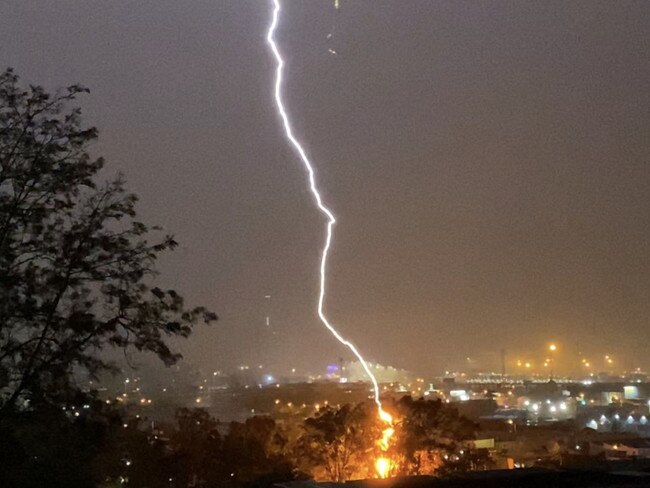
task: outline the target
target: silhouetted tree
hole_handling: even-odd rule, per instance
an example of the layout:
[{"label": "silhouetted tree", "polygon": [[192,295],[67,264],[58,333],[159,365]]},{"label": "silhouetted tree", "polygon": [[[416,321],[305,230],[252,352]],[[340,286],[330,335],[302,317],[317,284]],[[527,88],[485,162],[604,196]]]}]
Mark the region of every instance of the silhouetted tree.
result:
[{"label": "silhouetted tree", "polygon": [[169,446],[172,453],[168,462],[169,477],[173,479],[175,486],[190,486],[194,487],[221,486],[227,479],[227,469],[224,463],[223,448],[223,438],[218,429],[218,423],[206,410],[199,408],[192,409],[182,408],[176,412],[177,429],[171,432]]},{"label": "silhouetted tree", "polygon": [[49,406],[44,406],[37,411],[31,410],[12,417],[10,422],[0,422],[0,487],[43,487],[88,488],[96,486],[101,479],[93,468],[93,463],[101,451],[114,425],[121,424],[119,417],[105,407],[102,401],[91,401],[86,409],[75,410]]},{"label": "silhouetted tree", "polygon": [[409,396],[405,396],[390,406],[397,420],[394,451],[398,464],[397,470],[403,474],[430,474],[431,469],[439,469],[447,463],[455,463],[459,468],[466,465],[458,462],[461,458],[465,459],[469,458],[469,449],[466,442],[475,438],[476,424],[459,414],[457,409],[439,400],[414,399]]},{"label": "silhouetted tree", "polygon": [[358,477],[372,473],[371,469],[376,442],[380,434],[375,405],[369,402],[355,405],[347,404],[340,407],[329,406],[322,409],[313,417],[306,419],[303,424],[304,432],[296,443],[295,452],[297,463],[303,470],[312,474],[315,478],[333,481],[343,481],[349,479],[355,472]]},{"label": "silhouetted tree", "polygon": [[96,129],[81,127],[80,109],[67,107],[85,88],[75,85],[53,96],[38,87],[21,88],[13,71],[7,70],[0,77],[0,418],[13,411],[34,408],[36,404],[65,404],[78,389],[73,382],[72,369],[93,374],[112,366],[97,354],[106,347],[153,352],[167,364],[173,364],[180,356],[170,350],[165,341],[166,336],[188,336],[197,321],[214,321],[217,316],[201,307],[186,309],[181,296],[174,291],[149,286],[158,254],[177,246],[171,235],[151,243],[148,226],[135,219],[136,196],[126,193],[121,177],[101,185],[94,180],[103,165],[102,159],[92,160],[87,151],[88,144],[97,137]]},{"label": "silhouetted tree", "polygon": [[238,486],[261,485],[275,481],[287,481],[295,478],[295,467],[288,455],[288,442],[286,434],[274,420],[268,417],[257,416],[247,419],[244,423],[232,422],[224,441],[223,455],[225,464],[228,468],[233,483]]},{"label": "silhouetted tree", "polygon": [[102,442],[97,447],[92,464],[92,471],[96,486],[106,488],[114,486],[124,488],[130,487],[169,488],[170,467],[168,447],[164,441],[156,436],[154,431],[138,418],[132,418],[126,421],[121,420],[110,425]]},{"label": "silhouetted tree", "polygon": [[[180,357],[165,344],[168,336],[188,337],[196,323],[214,321],[217,316],[201,307],[187,309],[178,293],[152,286],[158,254],[177,246],[172,236],[152,236],[148,227],[135,218],[136,197],[126,192],[122,178],[100,184],[96,180],[104,161],[90,158],[87,147],[98,135],[94,128],[81,127],[81,110],[70,106],[78,95],[87,91],[76,84],[52,96],[36,85],[23,89],[12,69],[0,74],[0,467],[0,486],[40,486],[91,487],[101,480],[92,467],[92,461],[111,432],[112,413],[75,379],[114,368],[100,351],[107,349],[148,351],[159,357],[167,365],[175,363]],[[142,443],[142,457],[150,456]]]}]

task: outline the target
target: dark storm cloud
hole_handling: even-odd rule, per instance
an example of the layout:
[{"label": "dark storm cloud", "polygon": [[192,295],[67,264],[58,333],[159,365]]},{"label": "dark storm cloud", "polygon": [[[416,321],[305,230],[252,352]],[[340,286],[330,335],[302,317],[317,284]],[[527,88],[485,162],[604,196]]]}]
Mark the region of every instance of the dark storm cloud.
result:
[{"label": "dark storm cloud", "polygon": [[[650,147],[648,35],[650,8],[647,2],[581,2],[345,1],[336,17],[330,1],[288,1],[278,36],[287,59],[289,109],[316,163],[326,198],[339,217],[329,284],[328,313],[371,359],[413,369],[447,366],[466,356],[482,357],[487,365],[503,346],[512,352],[538,349],[550,338],[583,350],[607,347],[610,352],[632,351],[639,360],[648,337],[650,281]],[[336,359],[345,352],[320,327],[314,315],[318,258],[324,227],[310,199],[301,167],[283,139],[271,100],[272,62],[263,41],[270,11],[268,2],[179,1],[95,2],[67,0],[5,3],[0,16],[0,59],[30,82],[55,87],[81,81],[92,89],[82,102],[88,120],[101,129],[100,143],[93,149],[108,158],[110,171],[121,170],[141,197],[141,213],[149,221],[162,223],[179,237],[183,248],[162,263],[163,279],[183,291],[190,301],[212,306],[223,317],[218,326],[200,333],[183,347],[191,361],[205,366],[261,360],[301,367]],[[276,336],[263,335],[267,293]],[[326,37],[335,21],[334,56],[328,54]]]}]

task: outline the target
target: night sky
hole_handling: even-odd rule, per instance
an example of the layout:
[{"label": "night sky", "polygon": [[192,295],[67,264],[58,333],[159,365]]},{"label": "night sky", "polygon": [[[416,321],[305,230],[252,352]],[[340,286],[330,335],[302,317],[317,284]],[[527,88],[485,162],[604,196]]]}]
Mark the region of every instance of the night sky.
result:
[{"label": "night sky", "polygon": [[[331,0],[285,2],[277,37],[287,61],[285,97],[297,130],[318,168],[321,190],[337,217],[327,303],[328,315],[370,360],[426,373],[461,366],[469,355],[478,366],[497,368],[500,348],[507,349],[509,358],[539,355],[549,340],[558,341],[565,361],[575,352],[613,354],[623,366],[645,366],[650,329],[650,1],[524,1],[342,0],[338,15]],[[207,368],[261,363],[316,371],[348,354],[316,320],[317,269],[325,222],[312,203],[304,171],[284,138],[272,99],[274,63],[264,41],[272,5],[267,1],[141,0],[137,1],[27,0],[4,3],[0,16],[0,62],[15,69],[25,83],[43,84],[50,89],[79,82],[92,89],[81,101],[86,121],[101,129],[93,154],[107,157],[106,178],[121,170],[139,197],[142,220],[166,226],[182,245],[160,263],[162,283],[180,290],[191,304],[205,304],[220,314],[220,321],[181,345],[192,364]],[[275,335],[264,331],[267,308]]]}]

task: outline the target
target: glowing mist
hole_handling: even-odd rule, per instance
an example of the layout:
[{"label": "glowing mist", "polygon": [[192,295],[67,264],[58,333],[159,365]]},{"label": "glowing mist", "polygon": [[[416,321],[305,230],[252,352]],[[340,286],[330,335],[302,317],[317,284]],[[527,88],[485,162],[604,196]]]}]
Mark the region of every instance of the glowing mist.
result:
[{"label": "glowing mist", "polygon": [[320,263],[320,287],[317,310],[319,318],[336,339],[348,348],[359,360],[373,385],[374,395],[374,400],[378,407],[380,419],[387,423],[392,422],[391,416],[383,410],[380,398],[379,386],[367,363],[355,346],[341,335],[328,320],[324,312],[324,303],[326,284],[327,261],[333,234],[333,228],[336,221],[334,214],[323,202],[317,187],[314,168],[301,144],[294,136],[289,118],[282,100],[282,85],[284,61],[276,44],[274,36],[278,23],[281,8],[279,0],[272,0],[273,6],[272,20],[267,35],[267,42],[276,60],[277,64],[274,91],[275,100],[278,112],[282,120],[287,138],[299,156],[308,174],[310,190],[318,208],[327,218],[327,232]]}]

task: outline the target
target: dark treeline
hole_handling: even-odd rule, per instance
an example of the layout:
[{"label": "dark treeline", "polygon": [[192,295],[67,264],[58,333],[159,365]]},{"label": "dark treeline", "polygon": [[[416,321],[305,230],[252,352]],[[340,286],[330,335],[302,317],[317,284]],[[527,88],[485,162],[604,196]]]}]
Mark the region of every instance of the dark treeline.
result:
[{"label": "dark treeline", "polygon": [[[10,422],[3,421],[0,434],[0,456],[3,486],[117,487],[122,486],[159,488],[168,487],[227,487],[270,486],[273,482],[307,478],[336,481],[374,476],[374,457],[379,454],[376,441],[383,426],[377,419],[376,408],[373,402],[322,408],[315,416],[299,421],[277,421],[268,417],[253,417],[242,423],[221,424],[202,409],[178,409],[173,423],[153,423],[139,416],[128,416],[100,400],[46,411],[16,413]],[[469,441],[475,435],[475,425],[457,414],[457,410],[439,401],[404,399],[388,403],[387,408],[396,415],[396,431],[388,454],[394,462],[393,475],[435,474],[444,475],[453,472],[488,468],[489,460],[483,452],[473,450]]]}]

